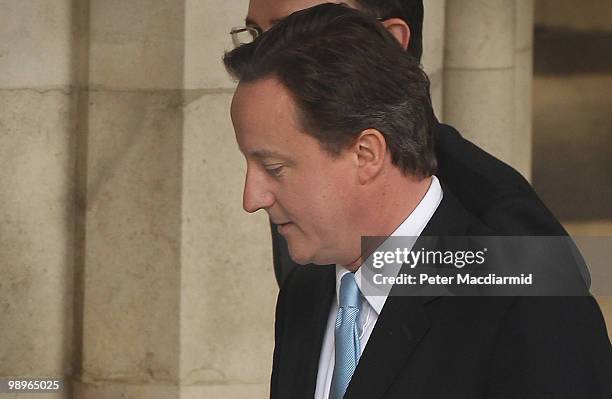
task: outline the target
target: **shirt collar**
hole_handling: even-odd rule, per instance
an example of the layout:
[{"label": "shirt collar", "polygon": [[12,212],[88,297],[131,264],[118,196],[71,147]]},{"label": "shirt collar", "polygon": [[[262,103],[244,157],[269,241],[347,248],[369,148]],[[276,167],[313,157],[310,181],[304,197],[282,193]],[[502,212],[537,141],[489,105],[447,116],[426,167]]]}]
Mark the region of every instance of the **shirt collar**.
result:
[{"label": "shirt collar", "polygon": [[[443,192],[439,181],[435,175],[433,175],[429,189],[416,207],[396,229],[390,236],[410,236],[415,237],[419,236],[437,209],[443,197]],[[388,296],[379,296],[367,295],[364,296],[372,308],[379,314],[380,314]],[[340,265],[336,265],[336,299],[339,304],[339,294],[341,279],[345,274],[351,272]],[[355,273],[356,282],[361,292],[363,292],[361,288],[361,269],[358,269]]]}]

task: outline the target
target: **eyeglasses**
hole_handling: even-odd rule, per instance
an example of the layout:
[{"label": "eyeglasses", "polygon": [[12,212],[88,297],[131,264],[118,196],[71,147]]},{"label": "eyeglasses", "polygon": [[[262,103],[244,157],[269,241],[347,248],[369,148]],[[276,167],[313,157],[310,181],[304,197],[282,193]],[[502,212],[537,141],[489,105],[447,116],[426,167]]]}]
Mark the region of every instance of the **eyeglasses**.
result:
[{"label": "eyeglasses", "polygon": [[250,43],[254,41],[258,36],[262,34],[262,30],[258,27],[252,26],[243,26],[239,27],[235,27],[230,30],[230,33],[234,47],[238,47],[241,45]]}]

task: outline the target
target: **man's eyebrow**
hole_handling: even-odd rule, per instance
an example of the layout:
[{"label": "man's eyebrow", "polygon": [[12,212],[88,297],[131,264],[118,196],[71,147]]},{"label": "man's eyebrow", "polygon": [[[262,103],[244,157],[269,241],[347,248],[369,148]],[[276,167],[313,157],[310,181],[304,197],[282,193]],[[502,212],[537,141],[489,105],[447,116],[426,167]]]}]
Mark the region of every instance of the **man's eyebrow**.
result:
[{"label": "man's eyebrow", "polygon": [[249,155],[259,159],[272,158],[280,158],[285,159],[287,158],[283,155],[277,152],[271,150],[261,149],[257,149],[259,150],[254,150],[249,152]]}]

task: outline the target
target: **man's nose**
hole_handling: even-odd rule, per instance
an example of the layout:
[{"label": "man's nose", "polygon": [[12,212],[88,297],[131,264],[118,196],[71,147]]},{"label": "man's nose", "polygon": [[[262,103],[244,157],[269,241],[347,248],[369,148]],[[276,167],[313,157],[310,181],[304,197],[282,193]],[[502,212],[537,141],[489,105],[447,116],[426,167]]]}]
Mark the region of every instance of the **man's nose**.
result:
[{"label": "man's nose", "polygon": [[243,197],[243,207],[246,212],[251,213],[255,212],[260,209],[265,209],[270,207],[274,204],[275,198],[273,193],[268,189],[264,176],[258,176],[255,174],[247,171],[244,188]]}]

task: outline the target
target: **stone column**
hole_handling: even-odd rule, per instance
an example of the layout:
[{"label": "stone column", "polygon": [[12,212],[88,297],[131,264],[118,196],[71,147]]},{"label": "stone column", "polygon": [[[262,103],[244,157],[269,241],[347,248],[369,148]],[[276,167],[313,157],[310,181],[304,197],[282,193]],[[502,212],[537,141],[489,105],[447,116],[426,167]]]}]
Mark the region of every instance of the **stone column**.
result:
[{"label": "stone column", "polygon": [[[0,376],[48,376],[69,379],[71,358],[74,214],[73,187],[75,155],[75,98],[73,70],[72,0],[18,2],[5,0],[0,2],[0,188],[0,302]],[[61,394],[34,394],[41,398],[66,398],[70,389]]]},{"label": "stone column", "polygon": [[82,311],[76,319],[80,352],[76,359],[78,365],[74,394],[75,398],[131,398],[170,399],[179,397],[179,361],[181,261],[182,117],[182,97],[184,38],[184,3],[176,0],[90,0],[88,16],[89,35],[86,101],[82,102],[85,119],[80,128],[84,139],[79,150],[83,152],[82,196],[85,201],[81,267],[82,273],[76,300],[81,302]]},{"label": "stone column", "polygon": [[444,55],[445,23],[445,0],[426,0],[424,4],[423,43],[423,49],[422,64],[430,79],[431,88],[430,88],[433,107],[437,117],[440,121],[444,119],[443,100]]},{"label": "stone column", "polygon": [[266,215],[249,216],[241,208],[245,164],[235,142],[229,116],[229,104],[235,85],[228,78],[220,62],[224,50],[231,47],[229,28],[242,23],[248,2],[199,1],[91,0],[89,65],[86,137],[85,219],[82,290],[82,351],[74,396],[81,398],[268,398],[273,340],[273,313],[277,289],[272,268],[269,228]]},{"label": "stone column", "polygon": [[268,398],[273,346],[274,314],[277,289],[272,266],[270,231],[267,215],[262,211],[250,216],[242,208],[242,191],[246,168],[246,163],[236,144],[229,114],[229,107],[235,86],[224,70],[221,60],[224,51],[232,48],[230,27],[243,24],[248,0],[232,2],[190,0],[186,2],[184,89],[182,236],[180,368],[181,398]]},{"label": "stone column", "polygon": [[514,0],[446,0],[446,15],[444,95],[445,121],[457,127],[463,135],[494,155],[516,167],[523,174],[529,176],[530,154],[529,111],[531,100],[529,85],[531,70],[528,64],[531,51],[531,27],[532,1]]},{"label": "stone column", "polygon": [[513,165],[529,180],[531,179],[532,157],[532,91],[533,69],[533,44],[534,22],[534,0],[517,0],[515,10],[515,90],[514,94],[515,108],[515,130],[513,152],[514,150],[514,160]]}]

